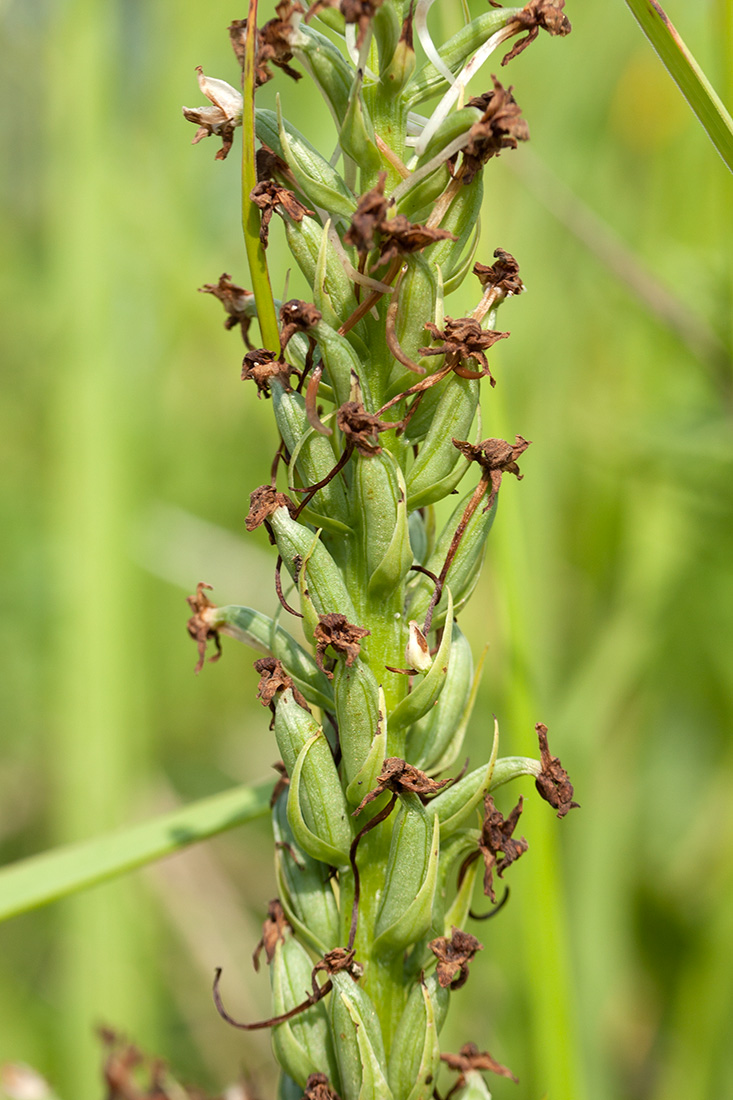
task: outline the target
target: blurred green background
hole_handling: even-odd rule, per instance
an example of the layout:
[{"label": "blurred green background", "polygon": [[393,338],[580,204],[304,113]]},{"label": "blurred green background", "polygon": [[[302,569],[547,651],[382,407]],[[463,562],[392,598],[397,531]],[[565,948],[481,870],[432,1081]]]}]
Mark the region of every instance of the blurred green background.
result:
[{"label": "blurred green background", "polygon": [[[486,753],[493,711],[499,716],[504,754],[532,750],[534,721],[543,720],[574,781],[582,808],[560,823],[538,799],[528,799],[522,825],[532,850],[511,873],[512,902],[495,922],[474,928],[485,944],[446,1033],[448,1050],[472,1038],[514,1069],[522,1083],[491,1082],[495,1097],[528,1100],[699,1100],[733,1096],[729,1035],[733,1009],[733,775],[732,255],[733,182],[620,0],[568,0],[572,36],[540,40],[505,72],[531,126],[532,144],[489,165],[480,260],[499,245],[517,255],[529,293],[504,308],[501,322],[513,335],[492,352],[498,388],[485,394],[483,434],[530,437],[523,484],[506,484],[480,590],[461,620],[477,654],[490,644],[470,745],[475,760]],[[3,0],[0,11],[5,93],[2,127],[2,513],[3,641],[0,854],[4,863],[266,775],[277,751],[254,693],[253,655],[229,641],[223,661],[195,677],[184,596],[202,579],[215,585],[214,599],[273,609],[272,560],[263,537],[243,533],[249,490],[266,480],[275,439],[269,406],[239,384],[242,343],[224,330],[219,305],[195,289],[225,271],[247,286],[238,208],[238,156],[214,163],[215,141],[193,148],[179,107],[201,103],[193,66],[236,83],[225,26],[245,11],[221,0],[186,5],[136,0]],[[0,926],[0,1060],[27,1061],[48,1077],[64,1100],[97,1100],[102,1094],[93,1026],[105,1022],[169,1061],[176,1074],[215,1093],[248,1069],[264,1097],[274,1094],[269,1039],[233,1032],[215,1015],[209,994],[213,967],[224,966],[240,1017],[263,1015],[269,1002],[267,976],[253,974],[249,958],[274,884],[268,824],[261,821],[117,882]],[[729,107],[733,98],[733,2],[667,0],[668,11]],[[332,149],[334,132],[311,87],[278,79],[260,93],[266,106],[281,89],[285,112],[321,149]],[[276,225],[269,259],[278,296],[289,263]],[[457,1],[430,15],[449,32],[461,25]],[[475,289],[466,284],[448,306],[455,317],[471,306]],[[308,292],[293,274],[290,292]]]}]

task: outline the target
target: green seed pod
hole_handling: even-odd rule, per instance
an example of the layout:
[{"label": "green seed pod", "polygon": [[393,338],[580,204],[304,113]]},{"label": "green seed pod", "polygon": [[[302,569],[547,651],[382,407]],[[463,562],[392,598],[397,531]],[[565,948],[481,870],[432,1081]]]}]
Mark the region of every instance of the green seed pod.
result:
[{"label": "green seed pod", "polygon": [[348,785],[346,792],[347,800],[353,805],[359,805],[366,793],[374,789],[377,784],[377,778],[382,769],[384,759],[388,756],[387,743],[387,709],[383,689],[379,687],[379,715],[377,729],[367,756],[363,765],[352,781]]},{"label": "green seed pod", "polygon": [[313,858],[331,866],[344,867],[348,865],[352,835],[350,811],[341,787],[330,747],[324,733],[320,730],[307,740],[301,749],[290,777],[287,804],[287,818],[297,843]]},{"label": "green seed pod", "polygon": [[296,128],[283,120],[278,96],[278,135],[283,158],[292,172],[300,189],[309,201],[333,214],[350,219],[356,208],[355,198],[339,174]]},{"label": "green seed pod", "polygon": [[326,710],[333,710],[333,691],[330,681],[317,666],[312,656],[304,650],[290,634],[273,619],[249,607],[233,605],[227,605],[215,608],[211,616],[211,625],[222,633],[235,639],[261,653],[273,656],[280,660],[286,672],[309,703]]},{"label": "green seed pod", "polygon": [[373,672],[361,658],[357,658],[350,668],[342,661],[337,662],[334,672],[333,688],[342,755],[342,764],[347,785],[352,783],[364,765],[369,754],[380,719],[380,705],[379,686]]},{"label": "green seed pod", "polygon": [[276,865],[279,896],[286,915],[301,939],[321,956],[339,944],[339,910],[333,890],[329,869],[300,850],[287,820],[287,792],[283,790],[273,809],[273,829],[276,845]]},{"label": "green seed pod", "polygon": [[392,0],[388,0],[376,10],[372,19],[371,25],[377,47],[379,62],[379,74],[381,78],[390,65],[395,53],[400,38],[401,22]]},{"label": "green seed pod", "polygon": [[335,395],[338,406],[350,400],[352,387],[352,376],[355,375],[359,378],[366,408],[373,407],[367,379],[361,377],[367,373],[363,370],[363,362],[347,338],[341,335],[324,320],[320,320],[311,331],[320,346],[322,359]]},{"label": "green seed pod", "polygon": [[[419,348],[425,345],[426,334],[423,326],[426,320],[434,318],[437,290],[435,274],[432,268],[421,255],[417,254],[409,258],[406,269],[399,286],[397,312],[395,322],[395,334],[402,349],[408,357],[414,360],[419,359]],[[399,364],[395,375],[401,382],[404,378],[404,368]],[[416,380],[412,375],[408,385]]]},{"label": "green seed pod", "polygon": [[[484,512],[483,503],[478,506],[469,521],[453,561],[448,569],[446,582],[454,594],[456,612],[466,603],[476,585],[482,566],[487,538],[495,516],[497,504],[496,499],[491,508]],[[472,494],[468,493],[458,505],[439,538],[425,567],[438,576],[442,569],[455,532]],[[432,594],[433,586],[429,578],[420,576],[417,581],[408,600],[409,616],[419,621],[425,616]],[[433,616],[433,628],[437,629],[444,622],[447,611],[447,597],[445,589]]]},{"label": "green seed pod", "polygon": [[444,631],[438,651],[430,669],[423,678],[392,712],[389,718],[390,730],[394,731],[408,727],[421,718],[431,709],[437,700],[445,684],[448,668],[453,626],[453,604],[450,589],[448,589]]},{"label": "green seed pod", "polygon": [[[429,1100],[433,1095],[436,1077],[440,1062],[440,1050],[433,1002],[426,984],[420,983],[413,987],[397,1028],[391,1050],[388,1072],[390,1086],[397,1097],[407,1100]],[[448,991],[444,990],[445,995],[447,1000]]]},{"label": "green seed pod", "polygon": [[[327,1010],[323,1002],[319,1002],[304,1012],[272,1029],[272,1044],[276,1058],[283,1071],[303,1088],[309,1075],[318,1072],[326,1072],[333,1082],[337,1073],[337,1067]],[[311,991],[311,974],[313,965],[309,955],[292,934],[286,931],[284,941],[278,942],[270,968],[270,976],[273,1000],[273,1015],[284,1014],[302,1002]]]},{"label": "green seed pod", "polygon": [[[521,8],[504,8],[482,14],[460,30],[438,50],[440,58],[451,72],[456,74],[473,53],[494,33],[515,19]],[[411,109],[423,101],[447,89],[448,83],[444,76],[429,61],[418,72],[405,90],[404,97]]]},{"label": "green seed pod", "polygon": [[393,828],[384,888],[375,926],[375,939],[371,954],[388,956],[404,950],[420,939],[431,927],[439,859],[439,823],[436,817],[424,807],[416,795],[405,793],[400,796],[400,809]]},{"label": "green seed pod", "polygon": [[299,223],[285,215],[283,219],[288,247],[309,285],[314,288],[314,303],[323,315],[325,321],[338,327],[341,323],[338,318],[348,316],[357,306],[353,293],[353,288],[338,254],[328,239],[326,230],[317,219],[305,216]]},{"label": "green seed pod", "polygon": [[[405,38],[401,37],[396,45],[388,65],[382,70],[380,84],[380,91],[385,88],[390,95],[395,96],[400,94],[414,73],[416,62],[416,57],[413,45]],[[382,5],[377,14],[382,11],[387,5]]]},{"label": "green seed pod", "polygon": [[401,586],[412,564],[412,553],[409,538],[405,483],[402,472],[389,451],[383,449],[380,454],[369,456],[357,455],[354,482],[357,513],[361,516],[362,553],[368,579],[368,597],[370,601],[382,601],[394,597],[402,608]]},{"label": "green seed pod", "polygon": [[462,253],[475,228],[480,215],[483,196],[483,173],[477,173],[472,182],[461,187],[440,224],[442,229],[448,230],[458,239],[454,240],[444,239],[431,246],[431,261],[440,267],[447,285],[461,263]]},{"label": "green seed pod", "polygon": [[309,73],[327,102],[338,126],[347,112],[353,77],[353,71],[341,52],[328,38],[309,25],[301,22],[291,37],[290,42],[293,54]]},{"label": "green seed pod", "polygon": [[[293,462],[305,485],[312,485],[324,479],[330,474],[336,462],[333,449],[328,439],[311,428],[307,418],[303,396],[293,391],[287,391],[275,379],[271,385],[273,408],[278,428]],[[336,529],[342,537],[350,532],[351,512],[341,479],[335,477],[319,490],[313,500],[314,507],[331,519],[335,519],[340,526]]]},{"label": "green seed pod", "polygon": [[460,439],[467,438],[476,413],[479,396],[479,384],[477,379],[466,379],[455,376],[448,379],[448,383],[442,393],[425,440],[407,478],[408,507],[412,510],[437,501],[451,493],[471,464],[459,454],[452,441],[454,437]]},{"label": "green seed pod", "polygon": [[340,1094],[344,1100],[393,1100],[393,1096],[384,1074],[386,1059],[383,1039],[379,1019],[373,1004],[366,992],[346,974],[342,972],[332,975],[333,989],[330,999],[330,1014],[341,1083]]},{"label": "green seed pod", "polygon": [[423,222],[429,215],[430,209],[435,201],[443,192],[450,182],[451,177],[447,164],[443,163],[429,174],[409,187],[397,203],[397,212],[403,214],[412,221]]},{"label": "green seed pod", "polygon": [[382,166],[382,159],[375,142],[374,129],[370,114],[365,104],[359,78],[359,83],[352,90],[349,104],[339,132],[339,142],[344,153],[353,160],[365,173],[377,173]]},{"label": "green seed pod", "polygon": [[428,770],[432,774],[437,774],[451,767],[460,756],[466,732],[476,700],[480,683],[483,666],[488,649],[486,645],[480,658],[473,677],[468,698],[457,724],[452,727],[452,736],[448,737],[444,736],[437,738],[443,746],[442,754],[435,757]]},{"label": "green seed pod", "polygon": [[286,507],[280,507],[271,515],[270,521],[283,562],[291,576],[297,576],[305,583],[310,598],[317,613],[341,612],[352,623],[356,621],[356,613],[339,569],[328,552],[311,530],[292,519]]},{"label": "green seed pod", "polygon": [[469,131],[473,125],[482,118],[482,111],[477,108],[468,106],[452,112],[440,125],[429,141],[426,148],[417,161],[416,170],[426,164],[435,156],[458,138]]}]

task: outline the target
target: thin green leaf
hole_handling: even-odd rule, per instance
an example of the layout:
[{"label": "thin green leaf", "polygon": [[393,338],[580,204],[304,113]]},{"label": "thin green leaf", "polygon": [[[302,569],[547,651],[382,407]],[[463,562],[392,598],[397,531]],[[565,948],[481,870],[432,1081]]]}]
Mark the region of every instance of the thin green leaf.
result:
[{"label": "thin green leaf", "polygon": [[199,801],[150,821],[85,841],[72,844],[17,862],[0,871],[0,920],[8,919],[148,864],[198,842],[265,815],[268,811],[273,784],[269,781],[254,787],[239,787]]},{"label": "thin green leaf", "polygon": [[665,66],[675,81],[729,169],[733,172],[733,120],[660,4],[653,0],[626,0],[628,6]]},{"label": "thin green leaf", "polygon": [[255,125],[254,104],[257,0],[250,0],[247,24],[243,89],[242,207],[242,221],[247,255],[263,345],[273,351],[279,350],[279,329],[264,248],[259,237],[260,221],[257,207],[250,200],[250,195],[257,183],[255,157]]}]

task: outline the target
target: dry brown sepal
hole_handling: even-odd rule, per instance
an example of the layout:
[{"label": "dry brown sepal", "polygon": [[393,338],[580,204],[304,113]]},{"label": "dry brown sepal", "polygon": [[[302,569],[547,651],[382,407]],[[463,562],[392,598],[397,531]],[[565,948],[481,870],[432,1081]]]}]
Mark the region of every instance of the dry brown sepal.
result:
[{"label": "dry brown sepal", "polygon": [[443,787],[452,782],[451,779],[436,781],[427,776],[424,772],[397,756],[384,759],[382,772],[377,778],[377,786],[367,794],[354,812],[354,816],[358,815],[369,803],[379,798],[381,794],[388,790],[395,794],[409,792],[417,794],[422,798],[434,795]]},{"label": "dry brown sepal", "polygon": [[466,1082],[466,1075],[472,1071],[487,1071],[508,1078],[518,1084],[518,1080],[509,1069],[496,1061],[487,1051],[481,1052],[475,1043],[465,1043],[458,1054],[445,1053],[441,1054],[441,1061],[460,1074],[445,1100],[455,1092],[463,1088]]},{"label": "dry brown sepal", "polygon": [[195,595],[187,596],[187,601],[193,613],[187,623],[187,631],[197,644],[198,654],[198,660],[194,670],[196,674],[200,673],[206,658],[207,641],[214,641],[217,651],[209,658],[210,664],[218,661],[222,655],[222,650],[219,631],[212,625],[211,612],[216,610],[216,606],[206,596],[204,590],[212,590],[213,586],[204,582],[198,582]]},{"label": "dry brown sepal", "polygon": [[296,703],[304,709],[311,712],[307,702],[285,670],[281,662],[272,656],[257,659],[254,663],[254,667],[260,676],[257,692],[257,696],[263,705],[270,708],[274,717],[275,709],[275,701],[278,694],[287,689],[291,690]]},{"label": "dry brown sepal", "polygon": [[485,867],[484,880],[484,892],[495,905],[496,899],[493,883],[493,871],[497,871],[499,877],[503,877],[504,871],[524,853],[528,850],[528,843],[524,837],[517,839],[512,836],[522,812],[523,800],[521,795],[517,804],[506,819],[496,807],[492,796],[488,794],[485,797],[485,816],[478,845],[479,852],[483,858]]},{"label": "dry brown sepal", "polygon": [[486,508],[491,507],[500,488],[504,473],[512,473],[520,480],[524,479],[516,462],[531,443],[518,434],[513,445],[502,439],[487,439],[477,444],[453,439],[453,444],[468,460],[477,462],[486,474],[491,484],[491,492]]},{"label": "dry brown sepal", "polygon": [[288,215],[296,222],[300,222],[305,215],[315,216],[315,212],[311,210],[298,200],[294,193],[272,179],[266,179],[257,183],[250,194],[250,199],[260,210],[262,214],[259,234],[262,245],[265,249],[268,243],[269,227],[272,217],[277,207],[281,206]]},{"label": "dry brown sepal", "polygon": [[[445,355],[445,366],[453,370],[458,375],[465,378],[477,378],[488,376],[492,387],[496,384],[489,367],[485,352],[501,339],[507,338],[510,334],[482,328],[478,321],[471,317],[455,318],[445,317],[443,330],[432,322],[426,322],[425,327],[435,339],[444,342],[442,347],[427,347],[419,349],[420,355],[427,357]],[[464,365],[472,360],[481,367],[480,371],[470,370]]]},{"label": "dry brown sepal", "polygon": [[258,390],[258,396],[267,398],[271,396],[270,384],[276,378],[286,389],[290,388],[290,375],[297,372],[293,366],[276,354],[268,349],[261,348],[250,350],[243,359],[241,377],[243,381],[254,381]]},{"label": "dry brown sepal", "polygon": [[283,304],[280,309],[280,320],[281,324],[280,337],[281,354],[283,353],[290,339],[297,333],[305,333],[322,319],[322,315],[315,305],[299,299],[291,299]]},{"label": "dry brown sepal", "polygon": [[514,98],[511,87],[505,88],[492,73],[494,89],[471,99],[469,105],[483,111],[483,116],[471,127],[469,143],[463,148],[462,172],[461,179],[464,184],[468,184],[489,160],[507,148],[517,149],[518,143],[529,140],[529,127],[521,115],[521,109]]},{"label": "dry brown sepal", "polygon": [[378,454],[382,451],[379,442],[379,433],[387,427],[375,414],[368,413],[361,402],[349,401],[338,408],[336,420],[338,428],[342,431],[348,444],[352,445],[364,457]]},{"label": "dry brown sepal", "polygon": [[362,638],[370,635],[370,631],[357,625],[349,623],[344,614],[331,612],[319,615],[319,623],[315,628],[313,636],[316,642],[315,659],[318,666],[329,678],[333,680],[333,673],[324,666],[324,658],[326,650],[329,646],[344,657],[347,666],[351,667],[358,656],[360,651],[360,642]]},{"label": "dry brown sepal", "polygon": [[245,312],[245,306],[253,301],[254,293],[233,283],[229,274],[223,272],[217,284],[206,284],[199,288],[199,292],[211,294],[221,302],[227,314],[224,325],[228,331],[239,325],[245,346],[251,351],[253,346],[249,339],[249,330],[253,317]]},{"label": "dry brown sepal", "polygon": [[544,724],[538,723],[535,728],[539,741],[542,769],[535,782],[536,788],[541,797],[557,810],[557,817],[562,818],[573,808],[579,808],[579,803],[572,801],[574,790],[569,778],[559,759],[550,753],[547,736],[548,730]]},{"label": "dry brown sepal", "polygon": [[492,265],[485,265],[478,262],[473,266],[473,272],[478,278],[483,289],[494,289],[503,297],[507,297],[521,293],[526,289],[519,275],[519,264],[511,254],[498,247],[494,252],[496,262]]},{"label": "dry brown sepal", "polygon": [[302,1100],[342,1100],[331,1086],[328,1077],[324,1074],[320,1073],[310,1074],[307,1080],[304,1094]]},{"label": "dry brown sepal", "polygon": [[430,942],[429,947],[438,961],[437,976],[441,987],[456,990],[464,985],[469,975],[468,967],[475,954],[484,947],[477,938],[453,926],[451,939],[439,937]]},{"label": "dry brown sepal", "polygon": [[386,172],[381,172],[376,186],[360,197],[349,229],[344,236],[344,243],[354,247],[362,259],[375,248],[379,246],[379,254],[373,268],[382,267],[397,257],[414,253],[439,240],[457,238],[447,230],[435,229],[410,222],[403,214],[388,218],[389,203],[384,196]]},{"label": "dry brown sepal", "polygon": [[[294,13],[301,13],[305,10],[298,3],[291,0],[280,0],[275,9],[277,15],[258,29],[256,51],[255,87],[259,87],[269,81],[273,75],[268,67],[271,63],[279,68],[294,80],[299,80],[303,74],[288,65],[293,56],[290,48],[291,18]],[[228,29],[232,47],[242,70],[244,66],[247,19],[233,20]]]},{"label": "dry brown sepal", "polygon": [[297,505],[285,494],[279,492],[271,485],[263,485],[254,490],[250,497],[250,511],[245,520],[246,529],[251,532],[267,521],[270,516],[280,507],[286,507],[292,516],[297,510]]},{"label": "dry brown sepal", "polygon": [[279,899],[275,898],[269,902],[267,916],[263,924],[262,935],[253,953],[252,959],[255,971],[259,970],[261,952],[264,948],[267,964],[270,965],[273,961],[278,943],[285,942],[285,934],[288,930],[292,931]]},{"label": "dry brown sepal", "polygon": [[[519,24],[519,33],[526,30],[526,36],[518,41],[502,60],[502,67],[525,50],[538,35],[540,27],[553,36],[566,36],[572,29],[569,19],[564,13],[565,0],[530,0],[523,10],[514,18],[514,22]],[[498,0],[488,0],[492,7],[504,7]]]}]

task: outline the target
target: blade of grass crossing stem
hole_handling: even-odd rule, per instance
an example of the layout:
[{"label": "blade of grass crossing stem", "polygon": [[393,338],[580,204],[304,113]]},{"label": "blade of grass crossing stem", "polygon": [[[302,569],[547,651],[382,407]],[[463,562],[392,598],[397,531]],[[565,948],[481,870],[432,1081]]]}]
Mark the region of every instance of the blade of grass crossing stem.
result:
[{"label": "blade of grass crossing stem", "polygon": [[246,35],[243,90],[242,204],[244,238],[263,345],[274,352],[279,348],[279,331],[264,247],[259,238],[260,220],[257,207],[250,200],[250,195],[257,182],[255,156],[254,96],[255,88],[255,62],[257,35],[257,0],[250,0],[249,4]]},{"label": "blade of grass crossing stem", "polygon": [[0,873],[0,920],[4,920],[47,904],[68,895],[116,877],[172,854],[186,847],[265,815],[268,811],[273,784],[269,781],[256,787],[243,787],[201,800],[151,821],[35,856],[5,868]]},{"label": "blade of grass crossing stem", "polygon": [[662,7],[654,0],[625,0],[628,6],[665,66],[676,83],[729,169],[733,172],[733,120]]}]

